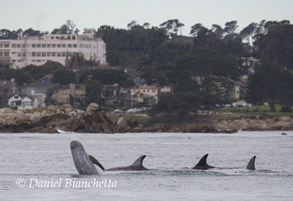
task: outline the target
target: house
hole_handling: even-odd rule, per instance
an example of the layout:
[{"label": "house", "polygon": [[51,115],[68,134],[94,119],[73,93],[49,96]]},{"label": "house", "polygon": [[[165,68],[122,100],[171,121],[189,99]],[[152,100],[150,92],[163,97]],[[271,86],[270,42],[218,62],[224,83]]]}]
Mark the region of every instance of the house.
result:
[{"label": "house", "polygon": [[137,103],[145,104],[150,106],[158,103],[158,99],[159,89],[157,86],[147,85],[143,85],[136,88],[132,88],[130,89],[131,93],[131,95],[135,100],[136,98]]},{"label": "house", "polygon": [[120,93],[120,102],[122,106],[127,107],[131,107],[131,108],[136,106],[137,104],[137,99],[133,96],[131,94],[131,90],[129,89],[120,88],[119,95]]},{"label": "house", "polygon": [[55,100],[57,104],[69,104],[70,102],[70,94],[69,85],[59,85],[57,90],[56,91],[53,95],[53,99]]},{"label": "house", "polygon": [[111,105],[116,105],[120,104],[120,98],[119,96],[120,88],[118,84],[114,84],[112,85],[103,85],[102,89],[100,94],[99,103],[100,106]]},{"label": "house", "polygon": [[[44,107],[46,106],[45,102],[46,96],[47,91],[54,85],[51,81],[51,80],[46,77],[36,82],[33,82],[25,86],[24,85],[23,91],[24,95],[29,96],[33,98],[33,100],[36,99],[38,100],[38,107]],[[33,102],[35,102],[34,100]]]},{"label": "house", "polygon": [[56,91],[53,95],[53,99],[55,100],[57,104],[69,104],[76,105],[85,104],[87,99],[86,94],[86,86],[84,85],[70,84],[68,85],[59,85],[57,90]]},{"label": "house", "polygon": [[0,105],[6,105],[6,102],[7,104],[9,98],[15,94],[19,94],[20,92],[19,87],[15,79],[13,78],[10,80],[8,80],[0,81]]},{"label": "house", "polygon": [[33,100],[28,97],[26,97],[21,100],[21,105],[17,107],[19,108],[17,109],[33,109]]},{"label": "house", "polygon": [[17,107],[22,105],[22,97],[18,95],[14,95],[8,99],[8,105],[12,107]]},{"label": "house", "polygon": [[41,79],[43,80],[41,80],[34,82],[31,83],[26,85],[24,88],[24,94],[29,96],[30,95],[34,94],[35,93],[41,93],[46,94],[49,88],[55,85],[50,81],[52,80]]},{"label": "house", "polygon": [[173,88],[171,86],[163,85],[165,86],[160,86],[159,88],[159,92],[160,94],[165,93],[174,93]]},{"label": "house", "polygon": [[73,84],[71,83],[69,86],[70,102],[71,105],[85,105],[87,100],[86,91],[86,87],[85,85],[81,85]]}]

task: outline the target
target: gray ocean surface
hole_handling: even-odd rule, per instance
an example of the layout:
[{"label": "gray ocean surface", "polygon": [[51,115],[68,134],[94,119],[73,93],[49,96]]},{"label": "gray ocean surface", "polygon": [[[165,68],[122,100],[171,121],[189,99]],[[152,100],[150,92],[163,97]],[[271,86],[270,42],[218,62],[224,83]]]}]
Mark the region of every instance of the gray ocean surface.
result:
[{"label": "gray ocean surface", "polygon": [[[163,133],[119,134],[112,135],[108,134],[0,134],[1,149],[0,156],[0,200],[6,201],[13,200],[40,200],[44,201],[59,200],[68,200],[75,201],[86,200],[111,201],[166,200],[170,201],[187,200],[209,200],[226,201],[245,200],[249,201],[260,200],[280,200],[289,201],[293,199],[293,131],[286,131],[287,135],[281,135],[281,131],[272,132],[240,132],[233,134],[185,134]],[[101,176],[79,176],[73,162],[69,144],[75,138],[81,141],[88,154],[92,155],[97,159],[107,168],[130,165],[141,155],[147,155],[144,161],[144,166],[154,170],[129,172],[101,172]],[[219,168],[207,170],[190,170],[205,153],[209,153],[208,164]],[[256,154],[256,171],[250,171],[245,169],[250,158]],[[93,185],[93,181],[104,182],[112,185],[98,187]],[[68,181],[75,181],[76,186],[69,185]],[[79,186],[83,182],[87,182],[88,186]]]}]

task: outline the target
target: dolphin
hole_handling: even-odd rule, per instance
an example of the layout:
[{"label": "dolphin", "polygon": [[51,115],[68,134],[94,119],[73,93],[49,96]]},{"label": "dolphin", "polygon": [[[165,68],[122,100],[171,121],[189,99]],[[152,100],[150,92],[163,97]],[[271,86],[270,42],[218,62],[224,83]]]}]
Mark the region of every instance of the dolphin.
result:
[{"label": "dolphin", "polygon": [[97,170],[94,165],[94,164],[98,165],[101,169],[105,171],[104,167],[103,167],[99,161],[92,156],[87,154],[82,144],[77,140],[72,140],[70,144],[71,151],[74,163],[77,170],[80,175],[99,175],[98,171]]},{"label": "dolphin", "polygon": [[[192,167],[192,169],[196,169],[205,170],[213,168],[217,168],[216,167],[208,165],[207,163],[207,159],[208,155],[209,154],[204,155],[194,167]],[[255,170],[255,162],[256,156],[253,156],[250,160],[246,168],[246,169],[251,170]],[[225,168],[221,168],[219,169],[223,169]]]},{"label": "dolphin", "polygon": [[118,167],[107,169],[107,171],[133,171],[148,170],[148,169],[143,166],[143,160],[145,159],[146,155],[143,155],[141,156],[132,164],[130,166]]},{"label": "dolphin", "polygon": [[207,164],[207,160],[208,154],[207,154],[203,156],[200,160],[192,169],[199,169],[204,170],[214,168],[214,167]]},{"label": "dolphin", "polygon": [[255,162],[256,156],[253,156],[250,160],[246,168],[246,169],[251,170],[255,170]]}]

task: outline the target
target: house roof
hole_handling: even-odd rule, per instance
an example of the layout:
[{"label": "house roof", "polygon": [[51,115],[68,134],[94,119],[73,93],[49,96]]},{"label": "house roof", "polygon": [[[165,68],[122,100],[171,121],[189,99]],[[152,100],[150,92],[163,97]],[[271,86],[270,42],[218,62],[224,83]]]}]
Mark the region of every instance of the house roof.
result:
[{"label": "house roof", "polygon": [[151,85],[144,85],[142,86],[141,86],[137,89],[159,89],[155,86]]},{"label": "house roof", "polygon": [[21,100],[24,102],[26,101],[27,103],[27,101],[32,102],[32,100],[30,98],[26,97]]},{"label": "house roof", "polygon": [[42,80],[40,81],[33,82],[27,85],[27,87],[31,87],[40,88],[49,87],[53,85],[55,85],[50,81],[51,82],[47,82]]}]

